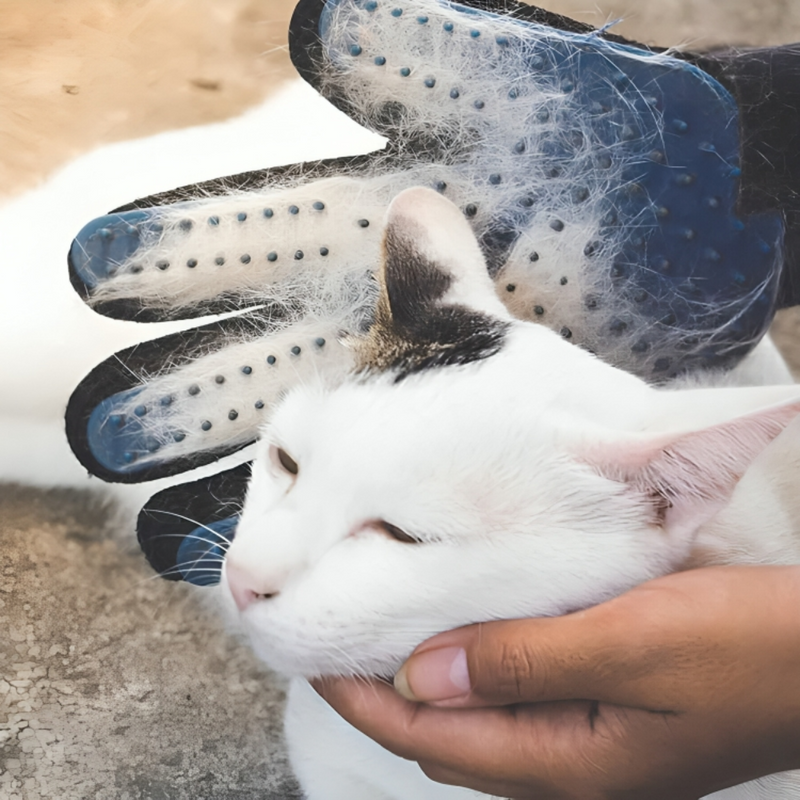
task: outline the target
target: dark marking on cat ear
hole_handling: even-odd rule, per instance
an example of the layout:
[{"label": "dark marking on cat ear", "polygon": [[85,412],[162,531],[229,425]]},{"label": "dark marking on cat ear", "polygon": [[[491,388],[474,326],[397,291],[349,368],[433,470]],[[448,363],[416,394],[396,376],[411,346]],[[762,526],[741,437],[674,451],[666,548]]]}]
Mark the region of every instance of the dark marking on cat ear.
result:
[{"label": "dark marking on cat ear", "polygon": [[452,284],[452,277],[441,270],[432,262],[419,253],[411,236],[401,234],[393,227],[387,231],[384,243],[385,260],[384,267],[384,286],[395,323],[402,326],[413,326],[418,320],[421,305],[429,305],[442,298]]},{"label": "dark marking on cat ear", "polygon": [[415,242],[424,239],[424,230],[419,233],[406,221],[402,229],[389,225],[384,241],[384,262],[382,276],[382,290],[377,307],[375,321],[360,349],[361,366],[367,370],[396,371],[396,381],[427,368],[467,364],[488,358],[500,351],[510,324],[462,305],[442,302],[454,279],[447,271],[421,253]]}]

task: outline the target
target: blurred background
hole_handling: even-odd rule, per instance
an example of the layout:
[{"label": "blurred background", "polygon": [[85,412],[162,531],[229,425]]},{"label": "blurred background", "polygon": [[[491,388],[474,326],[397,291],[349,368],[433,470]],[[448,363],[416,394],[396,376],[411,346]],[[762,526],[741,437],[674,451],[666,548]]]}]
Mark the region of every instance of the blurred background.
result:
[{"label": "blurred background", "polygon": [[[294,74],[286,50],[286,30],[296,0],[0,0],[0,197],[36,185],[57,166],[98,144],[144,136],[165,130],[225,119],[262,100]],[[705,49],[720,44],[776,44],[800,39],[800,4],[794,0],[667,0],[552,0],[547,8],[598,26],[620,19],[614,31],[644,43]]]},{"label": "blurred background", "polygon": [[0,0],[0,191],[6,194],[32,187],[61,163],[99,144],[152,134],[160,131],[225,119],[258,102],[292,73],[284,49],[287,25],[293,4],[290,0]]}]

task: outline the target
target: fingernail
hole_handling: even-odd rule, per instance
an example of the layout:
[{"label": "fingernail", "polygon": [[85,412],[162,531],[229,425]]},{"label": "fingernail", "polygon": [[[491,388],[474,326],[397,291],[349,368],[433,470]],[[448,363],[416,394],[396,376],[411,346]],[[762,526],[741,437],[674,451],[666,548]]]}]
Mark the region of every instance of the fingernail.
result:
[{"label": "fingernail", "polygon": [[470,682],[466,652],[463,648],[449,647],[424,652],[411,657],[400,669],[393,680],[396,691],[408,700],[420,702],[447,700],[465,696],[470,690]]}]

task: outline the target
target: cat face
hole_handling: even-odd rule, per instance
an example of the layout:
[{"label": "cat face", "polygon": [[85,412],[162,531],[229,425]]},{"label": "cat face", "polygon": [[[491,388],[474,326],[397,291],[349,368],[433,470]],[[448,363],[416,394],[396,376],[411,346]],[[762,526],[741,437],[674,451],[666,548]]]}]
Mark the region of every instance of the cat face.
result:
[{"label": "cat face", "polygon": [[737,390],[721,405],[717,391],[661,392],[600,362],[543,327],[513,320],[496,297],[477,243],[459,210],[435,193],[415,188],[397,197],[388,214],[381,296],[374,326],[355,346],[360,370],[338,382],[297,387],[283,402],[264,431],[236,539],[228,552],[223,580],[236,601],[259,656],[276,669],[288,675],[391,674],[418,643],[436,632],[480,620],[561,613],[592,604],[677,567],[688,557],[696,530],[723,505],[747,465],[800,410],[798,404],[774,404],[796,394],[794,389]]}]

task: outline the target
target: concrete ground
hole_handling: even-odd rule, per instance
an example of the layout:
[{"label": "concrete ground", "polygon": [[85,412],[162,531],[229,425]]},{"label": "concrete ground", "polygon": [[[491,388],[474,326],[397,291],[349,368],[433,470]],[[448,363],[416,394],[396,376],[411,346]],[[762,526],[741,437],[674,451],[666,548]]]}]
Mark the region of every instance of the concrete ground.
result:
[{"label": "concrete ground", "polygon": [[[0,799],[197,800],[289,800],[300,796],[285,764],[280,728],[283,687],[222,626],[202,598],[204,590],[153,579],[134,542],[115,534],[117,519],[93,494],[61,490],[46,491],[7,485],[0,487]],[[105,0],[0,0],[0,197],[34,185],[68,159],[100,143],[227,117],[265,97],[292,73],[281,41],[293,0],[145,0],[126,4]],[[791,0],[666,0],[610,1],[552,0],[548,8],[598,24],[624,16],[619,33],[659,45],[766,44],[800,40],[800,4]],[[792,311],[778,321],[778,337],[800,375],[800,320]]]},{"label": "concrete ground", "polygon": [[3,556],[0,583],[0,797],[4,800],[257,800],[289,800],[300,797],[285,760],[280,723],[284,698],[284,684],[259,665],[249,650],[224,632],[215,614],[205,608],[198,589],[154,578],[134,542],[120,543],[111,512],[93,494],[61,490],[43,491],[0,485],[0,552]]}]

